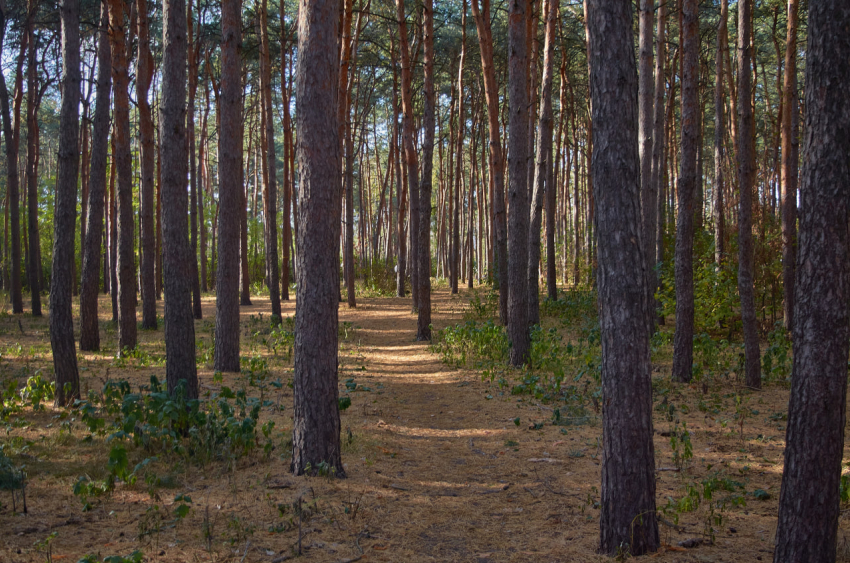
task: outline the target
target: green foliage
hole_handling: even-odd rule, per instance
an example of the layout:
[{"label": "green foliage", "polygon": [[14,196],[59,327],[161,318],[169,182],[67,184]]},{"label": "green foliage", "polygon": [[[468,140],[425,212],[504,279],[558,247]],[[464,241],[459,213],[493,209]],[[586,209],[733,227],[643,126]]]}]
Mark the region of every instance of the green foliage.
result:
[{"label": "green foliage", "polygon": [[498,314],[499,298],[498,293],[491,288],[489,288],[482,296],[478,289],[474,289],[468,303],[468,309],[465,314],[466,320],[488,320],[493,318]]},{"label": "green foliage", "polygon": [[790,335],[784,327],[783,321],[778,321],[772,331],[767,335],[767,346],[762,360],[763,364],[762,377],[766,380],[778,381],[786,383],[790,382],[792,362],[791,354],[792,346]]},{"label": "green foliage", "polygon": [[19,467],[13,464],[11,459],[7,456],[2,445],[0,445],[0,490],[9,491],[22,490],[25,486],[26,475],[23,467]]},{"label": "green foliage", "polygon": [[596,318],[597,314],[596,294],[595,290],[580,288],[571,288],[559,292],[558,299],[553,301],[547,297],[540,305],[540,315],[548,317],[556,317],[567,323],[573,324],[579,321]]},{"label": "green foliage", "polygon": [[35,374],[27,380],[25,387],[21,390],[20,395],[22,404],[31,406],[34,411],[44,410],[42,403],[46,401],[53,401],[55,394],[55,386],[54,382],[45,381],[42,377],[40,370],[36,370]]},{"label": "green foliage", "polygon": [[114,555],[112,556],[108,556],[101,560],[95,555],[91,554],[87,555],[80,559],[79,559],[77,563],[142,563],[144,560],[144,555],[140,550],[136,550],[125,556]]},{"label": "green foliage", "polygon": [[498,364],[503,364],[507,361],[509,352],[508,338],[504,328],[490,320],[481,323],[471,320],[462,325],[450,326],[436,332],[433,339],[432,350],[440,355],[443,362],[458,368],[470,366],[476,368],[487,367]]},{"label": "green foliage", "polygon": [[394,261],[387,262],[383,259],[378,258],[368,261],[367,267],[361,267],[361,260],[355,260],[357,284],[355,289],[357,294],[367,298],[378,297],[395,297],[397,289],[397,282]]}]

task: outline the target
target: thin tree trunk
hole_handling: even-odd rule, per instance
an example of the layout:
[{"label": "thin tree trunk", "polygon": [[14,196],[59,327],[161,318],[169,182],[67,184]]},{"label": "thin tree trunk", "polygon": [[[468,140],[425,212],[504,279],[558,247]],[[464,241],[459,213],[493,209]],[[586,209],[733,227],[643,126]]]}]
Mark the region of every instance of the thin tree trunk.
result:
[{"label": "thin tree trunk", "polygon": [[808,16],[808,43],[806,48],[805,153],[801,187],[802,203],[799,243],[799,258],[795,298],[793,372],[774,559],[776,563],[803,561],[834,562],[836,557],[846,409],[848,351],[850,343],[850,322],[847,305],[850,295],[850,258],[848,254],[850,210],[850,161],[847,157],[850,152],[850,108],[844,86],[850,81],[850,7],[844,1],[810,2]]},{"label": "thin tree trunk", "polygon": [[296,119],[299,185],[298,253],[294,384],[295,393],[292,470],[296,475],[319,472],[321,463],[338,478],[346,475],[341,459],[340,420],[338,404],[338,345],[339,245],[341,225],[341,169],[336,85],[339,77],[338,39],[339,3],[334,0],[304,0],[301,5],[296,70]]},{"label": "thin tree trunk", "polygon": [[782,214],[784,311],[785,326],[788,331],[793,330],[794,295],[794,287],[796,275],[796,261],[797,183],[799,154],[798,124],[797,65],[796,61],[797,53],[798,0],[789,0],[787,8],[787,33],[785,59],[785,70],[783,91],[781,136],[782,172]]},{"label": "thin tree trunk", "polygon": [[509,170],[508,247],[512,265],[509,277],[508,322],[507,326],[510,343],[510,363],[518,368],[527,360],[530,345],[530,334],[528,324],[528,231],[529,227],[528,176],[528,106],[527,93],[528,68],[526,36],[526,4],[521,0],[510,0],[508,32],[509,38],[509,146],[508,150]]},{"label": "thin tree trunk", "polygon": [[[654,246],[658,210],[657,206],[658,190],[652,176],[654,123],[653,100],[655,93],[653,82],[653,49],[652,45],[653,35],[653,16],[654,0],[639,0],[639,91],[638,95],[639,103],[638,126],[641,187],[642,232],[644,244],[644,254],[647,261],[648,303],[654,304],[654,295],[655,283],[654,279],[655,253],[650,251]],[[650,330],[654,329],[655,322],[654,305],[647,310],[647,320]],[[661,0],[662,5],[668,0]]]},{"label": "thin tree trunk", "polygon": [[142,306],[142,328],[154,330],[157,326],[156,310],[154,201],[155,143],[153,118],[148,100],[148,92],[153,74],[153,59],[149,44],[149,30],[147,6],[147,0],[137,0],[138,44],[136,82],[136,94],[139,116],[140,169],[141,176],[140,189],[140,202],[141,242],[142,258],[140,267]]},{"label": "thin tree trunk", "polygon": [[721,13],[717,35],[717,44],[715,62],[715,93],[714,102],[715,108],[714,135],[714,165],[713,208],[715,251],[715,263],[717,267],[721,266],[725,249],[725,217],[724,200],[725,178],[723,169],[725,156],[724,133],[725,128],[724,77],[724,66],[723,37],[727,34],[728,6],[728,0],[721,0]]},{"label": "thin tree trunk", "polygon": [[656,517],[650,350],[646,305],[646,263],[641,242],[640,186],[638,144],[638,107],[631,6],[630,0],[588,0],[588,24],[594,155],[592,161],[593,185],[595,189],[599,247],[598,285],[602,350],[603,458],[600,521],[600,551],[613,556],[626,550],[634,556],[654,551],[660,546]]},{"label": "thin tree trunk", "polygon": [[173,394],[183,386],[187,398],[197,398],[198,391],[193,314],[192,310],[191,249],[188,238],[186,181],[187,175],[186,101],[187,34],[185,0],[165,0],[163,14],[162,99],[160,121],[160,140],[167,150],[163,151],[162,183],[163,265],[164,269],[166,374],[169,393]]},{"label": "thin tree trunk", "polygon": [[694,322],[694,285],[693,260],[697,146],[698,132],[698,67],[699,45],[698,20],[698,0],[683,0],[682,5],[683,44],[682,49],[683,66],[681,104],[681,145],[680,174],[678,186],[678,214],[675,249],[676,320],[672,374],[673,381],[689,382],[692,378]]},{"label": "thin tree trunk", "polygon": [[128,65],[126,52],[127,36],[125,29],[125,6],[123,0],[110,0],[110,31],[112,54],[112,78],[114,86],[114,161],[117,173],[117,250],[118,344],[119,354],[123,354],[125,350],[135,348],[137,343],[136,306],[136,278],[135,274],[133,188],[132,162],[130,142],[129,83]]},{"label": "thin tree trunk", "polygon": [[418,260],[417,274],[419,282],[419,289],[417,341],[431,341],[431,286],[430,282],[431,270],[431,216],[433,161],[435,126],[434,56],[434,27],[433,0],[423,0],[424,85],[423,131],[422,160],[422,175],[420,185]]},{"label": "thin tree trunk", "polygon": [[[644,214],[644,233],[648,236],[644,242],[644,249],[648,262],[647,278],[648,302],[650,306],[648,313],[652,318],[652,328],[655,324],[657,306],[654,296],[658,284],[656,266],[663,261],[663,211],[664,207],[663,186],[663,157],[665,148],[666,109],[664,101],[665,83],[667,2],[661,1],[658,8],[656,40],[655,76],[653,128],[653,137],[651,182],[656,200],[656,210],[649,213],[649,220]],[[652,233],[648,230],[650,226],[654,226]],[[648,201],[644,206],[644,211],[650,211],[646,208]]]},{"label": "thin tree trunk", "polygon": [[79,166],[79,108],[81,76],[80,71],[79,5],[77,0],[63,0],[60,6],[62,33],[62,100],[60,112],[60,137],[58,171],[54,217],[54,233],[50,301],[50,330],[55,379],[55,405],[66,406],[80,396],[72,311],[72,292],[77,189]]},{"label": "thin tree trunk", "polygon": [[[27,155],[26,166],[27,198],[27,215],[29,246],[28,269],[28,280],[31,296],[31,312],[34,317],[42,316],[41,303],[41,278],[40,239],[38,224],[38,153],[39,149],[38,136],[39,125],[37,118],[38,104],[37,100],[38,82],[37,75],[36,44],[33,19],[36,6],[32,0],[29,4],[30,15],[27,21],[27,32],[29,36],[27,63]],[[73,271],[70,279],[73,284]],[[79,139],[74,146],[79,146]]]},{"label": "thin tree trunk", "polygon": [[741,303],[741,312],[745,346],[746,372],[745,382],[748,387],[758,390],[761,386],[760,357],[757,321],[755,311],[754,282],[754,255],[752,235],[752,192],[754,188],[756,176],[755,163],[755,135],[753,109],[751,98],[752,81],[751,54],[753,0],[740,0],[738,6],[738,93],[738,172],[740,193],[739,204],[739,253],[738,286]]},{"label": "thin tree trunk", "polygon": [[214,367],[216,371],[240,372],[239,347],[240,343],[238,291],[239,282],[240,225],[243,211],[242,164],[242,99],[240,70],[242,35],[241,20],[242,0],[227,0],[222,4],[221,91],[219,101],[220,112],[219,161],[219,208],[218,257],[216,277],[216,341]]},{"label": "thin tree trunk", "polygon": [[[550,191],[554,192],[553,155],[553,127],[552,88],[554,65],[554,49],[557,7],[555,0],[546,0],[544,9],[546,18],[543,72],[540,99],[540,111],[537,127],[537,153],[533,189],[529,238],[528,271],[528,325],[540,325],[539,290],[539,265],[541,257],[541,227],[544,199]],[[551,261],[555,258],[550,254],[547,260]],[[551,219],[547,218],[547,231]]]},{"label": "thin tree trunk", "polygon": [[109,20],[107,2],[101,2],[101,20],[98,32],[98,69],[96,91],[96,106],[93,119],[91,157],[91,165],[89,174],[88,205],[86,239],[83,250],[82,277],[80,300],[80,349],[86,351],[99,350],[98,287],[102,243],[104,227],[104,198],[106,190],[106,172],[108,152],[111,81],[111,55],[108,31]]},{"label": "thin tree trunk", "polygon": [[[23,34],[16,66],[14,116],[10,113],[9,95],[4,76],[0,72],[0,109],[2,109],[3,131],[6,152],[7,196],[9,209],[11,246],[9,254],[11,263],[10,270],[10,293],[13,314],[23,314],[21,271],[21,254],[20,203],[18,163],[20,117],[20,105],[18,97],[22,89],[22,72],[28,34]],[[0,45],[5,38],[7,9],[4,0],[0,0]]]}]

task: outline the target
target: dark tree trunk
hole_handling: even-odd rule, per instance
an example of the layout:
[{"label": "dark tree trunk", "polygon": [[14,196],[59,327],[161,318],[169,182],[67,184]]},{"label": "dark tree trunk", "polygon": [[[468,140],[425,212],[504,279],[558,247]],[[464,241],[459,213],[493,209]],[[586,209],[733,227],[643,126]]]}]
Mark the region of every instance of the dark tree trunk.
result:
[{"label": "dark tree trunk", "polygon": [[194,22],[193,11],[194,0],[189,0],[186,13],[187,37],[188,45],[187,49],[188,69],[188,104],[186,116],[186,136],[188,153],[190,198],[189,203],[190,229],[190,244],[191,250],[190,257],[192,301],[193,318],[202,319],[202,309],[198,262],[198,218],[197,214],[198,188],[198,177],[196,165],[195,108],[195,101],[197,89],[197,51],[193,37]]},{"label": "dark tree trunk", "polygon": [[240,344],[239,315],[239,283],[240,225],[243,206],[242,170],[243,144],[241,73],[241,50],[242,44],[241,21],[242,0],[228,0],[222,3],[221,88],[220,99],[219,180],[218,258],[216,276],[216,328],[214,368],[218,371],[240,372],[239,348]]},{"label": "dark tree trunk", "polygon": [[142,257],[140,267],[140,282],[142,301],[142,327],[148,329],[157,329],[156,307],[154,205],[155,140],[154,135],[154,125],[148,98],[148,93],[153,73],[153,58],[150,50],[147,0],[137,0],[138,36],[138,55],[136,83],[137,101],[139,116],[140,170],[140,217]]},{"label": "dark tree trunk", "polygon": [[98,69],[96,90],[97,102],[93,119],[91,158],[86,237],[82,267],[82,279],[80,297],[80,322],[81,326],[80,343],[80,350],[90,351],[99,350],[98,287],[101,253],[104,225],[104,203],[109,132],[109,124],[111,81],[111,54],[108,33],[108,3],[101,2],[101,24],[98,30]]},{"label": "dark tree trunk", "polygon": [[654,551],[659,547],[655,499],[655,470],[653,441],[649,333],[646,317],[646,264],[641,243],[640,172],[638,149],[638,105],[631,4],[628,0],[588,0],[588,24],[593,131],[592,172],[599,248],[598,289],[602,340],[603,452],[600,530],[600,551],[612,556],[626,550],[634,556]]},{"label": "dark tree trunk", "polygon": [[55,378],[55,404],[62,407],[69,404],[80,395],[72,310],[72,296],[74,248],[78,171],[79,167],[79,107],[81,78],[80,71],[79,9],[78,0],[63,0],[60,6],[62,29],[62,53],[63,61],[58,170],[54,216],[54,233],[50,303],[50,330]]},{"label": "dark tree trunk", "polygon": [[676,310],[672,375],[674,381],[689,382],[692,377],[694,322],[694,295],[693,262],[695,199],[697,174],[696,165],[698,146],[698,59],[699,53],[698,0],[682,0],[683,21],[683,41],[682,52],[683,68],[681,102],[681,151],[678,190],[678,213],[675,248],[675,274]]},{"label": "dark tree trunk", "polygon": [[277,186],[276,157],[272,108],[272,98],[270,60],[270,49],[267,20],[267,0],[263,0],[260,9],[261,47],[261,100],[263,105],[265,144],[266,152],[263,156],[265,162],[263,178],[264,182],[264,190],[263,199],[265,227],[265,251],[267,279],[270,294],[272,322],[277,325],[282,319],[280,299],[280,288],[278,248],[277,209]]},{"label": "dark tree trunk", "polygon": [[165,0],[163,14],[162,98],[160,109],[160,138],[164,149],[162,153],[162,214],[165,311],[166,376],[169,392],[174,393],[180,383],[185,383],[188,398],[197,398],[198,390],[191,288],[191,248],[188,240],[186,179],[187,175],[186,100],[187,31],[184,0]]},{"label": "dark tree trunk", "polygon": [[423,0],[424,83],[422,170],[420,188],[418,254],[418,264],[417,273],[419,286],[418,297],[418,310],[417,341],[431,341],[431,286],[430,282],[431,270],[431,214],[433,161],[435,126],[434,58],[434,28],[433,0]]},{"label": "dark tree trunk", "polygon": [[[20,226],[18,158],[18,142],[19,114],[17,110],[13,124],[10,108],[8,91],[3,73],[0,73],[0,109],[2,109],[3,131],[6,154],[7,194],[11,244],[9,252],[10,266],[10,295],[13,314],[23,313],[21,273],[21,235]],[[4,2],[0,2],[0,45],[4,42],[6,27],[6,8]],[[16,89],[20,90],[24,52],[24,46],[22,45],[17,65],[16,80]]]},{"label": "dark tree trunk", "polygon": [[[551,190],[554,194],[552,149],[553,139],[552,87],[554,66],[554,48],[557,8],[556,0],[546,0],[544,9],[546,20],[543,71],[541,87],[540,111],[537,128],[537,154],[534,178],[529,237],[528,276],[528,322],[530,326],[540,324],[539,292],[539,264],[541,257],[541,228],[544,199]],[[548,254],[547,261],[554,261],[554,254]],[[550,221],[547,217],[547,228]]]},{"label": "dark tree trunk", "polygon": [[652,331],[655,325],[654,302],[654,277],[655,255],[650,250],[654,245],[657,216],[657,207],[658,191],[652,177],[654,124],[653,101],[655,93],[652,70],[653,58],[653,16],[654,0],[640,0],[639,5],[639,125],[639,149],[641,184],[642,231],[645,257],[647,261],[648,301],[647,321]]},{"label": "dark tree trunk", "polygon": [[528,70],[526,16],[526,3],[521,0],[510,0],[508,32],[509,38],[509,119],[508,156],[509,166],[508,251],[510,255],[508,297],[508,335],[511,342],[510,357],[511,364],[518,367],[526,362],[530,346],[530,334],[528,324],[528,232],[529,228],[528,175],[528,94],[527,90]]},{"label": "dark tree trunk", "polygon": [[755,311],[754,282],[754,255],[752,231],[752,193],[755,186],[756,173],[755,164],[755,134],[753,109],[751,97],[752,81],[751,58],[752,23],[753,0],[740,0],[738,4],[738,71],[737,75],[738,115],[738,182],[740,191],[738,228],[739,234],[739,253],[738,286],[744,338],[746,370],[745,385],[756,390],[761,387],[760,358],[757,321]]},{"label": "dark tree trunk", "polygon": [[850,5],[839,0],[809,3],[806,84],[805,162],[802,177],[802,199],[794,324],[794,356],[783,474],[774,560],[778,563],[805,561],[835,562],[840,499],[839,495],[846,419],[847,366],[850,335],[847,303],[850,298],[850,258],[848,254],[850,210],[850,161],[847,157],[850,152],[850,109],[846,87],[850,79]]},{"label": "dark tree trunk", "polygon": [[248,247],[247,224],[248,217],[247,208],[248,200],[247,187],[244,183],[244,177],[243,175],[241,188],[242,194],[240,235],[240,279],[241,283],[240,302],[240,306],[248,306],[252,304],[250,297],[250,280],[248,258]]},{"label": "dark tree trunk", "polygon": [[297,231],[298,254],[294,385],[295,403],[294,407],[292,471],[297,475],[318,471],[320,464],[326,464],[339,478],[345,475],[341,459],[340,420],[338,405],[338,341],[339,251],[341,203],[341,168],[337,107],[339,2],[332,0],[303,0],[300,10],[296,74],[296,119],[298,168],[300,176],[299,207],[300,216]]},{"label": "dark tree trunk", "polygon": [[28,20],[27,26],[29,35],[27,65],[27,151],[26,172],[27,194],[27,216],[29,244],[28,269],[28,279],[31,295],[31,310],[34,317],[42,316],[41,299],[41,277],[40,240],[38,224],[38,153],[39,149],[38,136],[39,125],[37,118],[38,105],[37,98],[38,85],[37,74],[36,45],[32,19],[32,15]]},{"label": "dark tree trunk", "polygon": [[353,0],[343,0],[342,27],[339,81],[338,107],[339,135],[341,146],[341,157],[344,162],[343,180],[345,196],[345,231],[343,235],[343,272],[346,289],[347,303],[350,308],[356,307],[354,264],[354,238],[353,165],[354,161],[351,117],[350,112],[352,79],[353,73],[350,69],[352,54],[351,32],[353,13]]},{"label": "dark tree trunk", "polygon": [[116,263],[117,263],[117,237],[115,190],[116,167],[115,156],[116,152],[115,147],[115,143],[114,122],[113,124],[110,142],[112,158],[110,164],[110,169],[108,207],[107,213],[108,217],[109,241],[109,258],[108,263],[112,319],[113,324],[118,322],[118,287]]},{"label": "dark tree trunk", "polygon": [[131,149],[130,145],[129,82],[128,65],[126,53],[125,8],[123,0],[111,0],[109,13],[112,56],[112,76],[114,87],[114,163],[117,173],[117,255],[118,343],[119,354],[136,347],[137,341],[136,308],[136,286],[134,244],[133,178]]},{"label": "dark tree trunk", "polygon": [[[649,236],[644,242],[644,249],[649,267],[647,271],[647,280],[648,302],[651,308],[648,314],[652,317],[651,326],[655,327],[657,305],[654,296],[658,284],[657,279],[656,266],[663,261],[663,219],[664,199],[662,195],[663,172],[664,168],[663,156],[665,148],[665,128],[666,108],[664,103],[666,54],[666,30],[667,2],[660,2],[657,19],[655,75],[652,164],[651,181],[656,200],[656,209],[654,213],[650,212],[649,219],[644,215],[644,232]],[[654,221],[654,230],[648,233],[649,223]],[[644,205],[644,211],[648,211]]]},{"label": "dark tree trunk", "polygon": [[797,52],[798,0],[788,0],[787,39],[786,50],[781,122],[782,164],[782,193],[783,273],[785,328],[793,331],[794,289],[796,270],[797,180],[799,155],[798,128]]}]

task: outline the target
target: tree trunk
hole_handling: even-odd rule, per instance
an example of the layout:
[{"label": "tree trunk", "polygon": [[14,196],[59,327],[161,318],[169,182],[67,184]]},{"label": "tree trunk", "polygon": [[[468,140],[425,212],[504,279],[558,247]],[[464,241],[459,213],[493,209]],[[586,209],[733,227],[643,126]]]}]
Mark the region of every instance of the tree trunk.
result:
[{"label": "tree trunk", "polygon": [[352,308],[356,306],[354,265],[354,219],[353,196],[353,145],[352,137],[350,109],[351,101],[350,91],[353,74],[350,70],[352,55],[352,45],[351,34],[354,0],[343,0],[342,27],[340,62],[338,106],[339,138],[341,145],[341,157],[344,162],[343,180],[345,196],[345,221],[343,265],[348,307]]},{"label": "tree trunk", "polygon": [[[638,120],[641,191],[642,231],[645,257],[647,261],[648,301],[652,306],[648,307],[647,321],[651,331],[655,325],[654,302],[654,273],[655,259],[654,252],[650,252],[654,242],[657,219],[657,205],[658,191],[652,177],[653,151],[653,100],[655,93],[652,70],[653,70],[653,16],[654,0],[639,0],[639,94],[638,92],[639,108]],[[662,4],[667,0],[661,0]]]},{"label": "tree trunk", "polygon": [[679,181],[677,190],[678,202],[678,214],[675,249],[675,274],[676,308],[672,377],[674,381],[689,382],[692,377],[694,322],[694,283],[693,260],[696,178],[696,165],[698,146],[698,67],[699,45],[698,20],[698,0],[682,0],[683,36],[682,54],[683,66],[681,102],[681,152]]},{"label": "tree trunk", "polygon": [[755,184],[756,175],[755,162],[755,133],[752,100],[751,52],[753,0],[740,0],[738,6],[738,108],[738,172],[740,193],[739,204],[739,254],[738,287],[740,297],[746,361],[745,385],[756,390],[761,387],[760,358],[757,321],[755,311],[754,282],[754,255],[752,235],[752,194]]},{"label": "tree trunk", "polygon": [[510,343],[510,363],[518,368],[527,360],[530,345],[530,334],[528,324],[528,232],[529,228],[528,177],[528,104],[527,93],[528,68],[526,34],[526,3],[522,0],[510,0],[508,25],[509,45],[509,126],[508,151],[509,169],[508,248],[511,258],[509,281],[508,322],[507,326]]},{"label": "tree trunk", "polygon": [[79,7],[78,0],[63,0],[60,6],[62,39],[62,99],[60,113],[60,134],[58,172],[54,213],[54,233],[50,301],[50,330],[55,378],[55,405],[66,406],[80,396],[78,371],[72,311],[72,294],[77,188],[79,165],[79,107],[81,76],[80,72]]},{"label": "tree trunk", "polygon": [[[664,207],[663,186],[663,158],[665,147],[666,108],[664,103],[665,83],[667,2],[661,1],[658,8],[656,42],[655,79],[653,127],[653,139],[651,181],[656,200],[656,211],[650,212],[648,222],[644,214],[644,233],[648,236],[644,241],[644,251],[647,256],[647,286],[650,309],[648,313],[653,319],[651,326],[654,328],[656,316],[657,304],[654,297],[658,284],[656,266],[663,261],[663,211]],[[652,232],[647,231],[653,221],[654,228]],[[643,211],[647,211],[645,203]]]},{"label": "tree trunk", "polygon": [[796,258],[797,184],[799,155],[798,122],[797,63],[798,0],[789,0],[787,10],[787,34],[785,58],[785,69],[782,107],[783,107],[781,132],[782,176],[783,190],[782,194],[783,272],[785,328],[793,331],[794,294],[794,286],[796,275]]},{"label": "tree trunk", "polygon": [[295,392],[292,470],[296,475],[319,472],[321,464],[338,477],[346,475],[341,461],[340,420],[338,401],[338,344],[339,246],[341,223],[341,169],[336,85],[339,77],[338,39],[339,2],[332,0],[303,0],[300,10],[296,74],[296,120],[300,202],[297,236],[299,266],[297,270],[294,386]]},{"label": "tree trunk", "polygon": [[430,282],[431,270],[431,262],[430,247],[433,162],[435,127],[434,55],[434,25],[433,0],[423,0],[424,81],[423,134],[422,157],[423,161],[420,188],[418,255],[418,265],[417,272],[419,284],[419,291],[417,341],[431,341],[431,286]]},{"label": "tree trunk", "polygon": [[98,32],[98,63],[96,93],[97,104],[94,112],[92,132],[91,165],[89,174],[88,205],[86,239],[83,250],[82,279],[80,297],[80,350],[89,351],[99,350],[98,285],[100,269],[101,250],[104,226],[104,198],[106,190],[106,172],[108,151],[111,80],[111,55],[108,31],[109,20],[107,2],[101,2],[101,20]]},{"label": "tree trunk", "polygon": [[186,180],[187,176],[186,99],[187,32],[185,0],[165,0],[163,14],[162,100],[160,111],[160,138],[164,148],[162,163],[162,213],[165,308],[166,377],[169,392],[173,394],[182,385],[188,398],[198,398],[198,386],[195,356],[195,343],[191,288],[191,249],[188,238]]},{"label": "tree trunk", "polygon": [[848,254],[850,210],[850,162],[847,157],[850,152],[850,107],[844,87],[850,80],[850,6],[843,2],[825,1],[809,4],[806,56],[806,87],[805,162],[802,177],[802,200],[796,292],[792,381],[774,561],[778,563],[801,561],[835,562],[836,554],[846,407],[848,351],[850,336],[847,302],[850,298],[850,258]]},{"label": "tree trunk", "polygon": [[214,370],[226,372],[240,372],[239,350],[240,342],[239,315],[239,281],[240,227],[243,204],[242,169],[243,131],[242,117],[241,66],[242,31],[241,24],[242,0],[227,0],[222,4],[221,89],[219,101],[220,110],[219,163],[219,197],[218,256],[216,276],[216,338]]},{"label": "tree trunk", "polygon": [[261,102],[264,108],[265,119],[263,124],[266,144],[266,152],[263,156],[265,163],[263,178],[264,183],[263,200],[265,227],[265,248],[266,270],[269,277],[267,281],[270,295],[272,323],[277,324],[282,321],[280,298],[280,288],[277,234],[277,201],[276,158],[272,109],[271,75],[270,68],[270,48],[268,34],[267,0],[262,0],[260,9],[261,51]]},{"label": "tree trunk", "polygon": [[496,256],[495,265],[497,269],[496,284],[499,291],[499,307],[500,321],[505,325],[508,321],[508,297],[509,291],[507,245],[507,224],[505,212],[503,157],[500,137],[499,114],[499,92],[495,77],[490,11],[490,0],[482,0],[482,5],[479,11],[478,0],[472,0],[471,6],[478,33],[485,94],[487,104],[490,157],[490,170],[494,183],[492,207],[496,239],[494,247]]},{"label": "tree trunk", "polygon": [[397,16],[399,29],[401,61],[401,85],[403,116],[403,140],[410,208],[409,220],[410,256],[409,265],[413,306],[415,310],[419,305],[419,294],[418,261],[420,201],[418,157],[414,144],[415,131],[412,102],[412,65],[409,46],[404,0],[397,0]]},{"label": "tree trunk", "polygon": [[655,499],[655,470],[653,442],[650,351],[646,306],[646,263],[641,242],[640,169],[638,150],[638,107],[631,2],[627,0],[588,0],[588,24],[594,153],[592,161],[593,184],[595,191],[599,252],[598,286],[602,351],[603,457],[600,526],[600,552],[614,556],[625,550],[635,556],[655,551],[659,546]]},{"label": "tree trunk", "polygon": [[[541,88],[540,111],[537,128],[537,154],[534,179],[529,238],[528,273],[528,322],[530,326],[540,324],[539,292],[539,265],[541,257],[541,228],[544,197],[548,197],[548,192],[554,192],[552,151],[553,134],[552,88],[554,65],[554,49],[557,9],[556,0],[546,0],[544,9],[546,16],[543,73]],[[548,254],[548,261],[554,260],[554,255]],[[547,229],[550,221],[547,216]]]},{"label": "tree trunk", "polygon": [[715,91],[714,102],[715,108],[714,165],[713,208],[715,251],[715,263],[717,267],[721,266],[725,249],[724,245],[725,229],[725,208],[724,199],[725,179],[723,170],[725,157],[724,133],[725,127],[725,105],[723,79],[724,81],[724,52],[723,37],[727,35],[728,0],[721,0],[721,14],[718,26],[715,65]]},{"label": "tree trunk", "polygon": [[[7,195],[9,211],[11,245],[9,256],[11,263],[10,270],[10,294],[13,314],[23,314],[21,272],[21,252],[20,205],[18,162],[20,118],[20,104],[15,100],[15,108],[14,122],[10,111],[9,94],[3,73],[0,73],[0,109],[2,109],[3,131],[6,153]],[[22,81],[22,72],[27,34],[23,34],[16,69],[15,90],[16,94],[21,91]],[[5,39],[7,9],[4,2],[0,0],[0,45]]]},{"label": "tree trunk", "polygon": [[[35,9],[34,3],[30,0],[29,7],[31,13],[27,21],[27,32],[29,36],[27,63],[27,158],[26,162],[27,204],[27,217],[29,242],[28,271],[28,279],[31,295],[31,310],[34,317],[42,316],[41,299],[41,277],[40,240],[38,224],[38,132],[39,126],[37,118],[38,104],[37,99],[38,83],[37,74],[36,45],[33,20]],[[73,271],[69,279],[73,282]],[[74,145],[79,147],[79,141]]]},{"label": "tree trunk", "polygon": [[454,158],[456,167],[454,175],[453,198],[450,208],[452,213],[451,223],[452,227],[451,234],[450,283],[452,295],[458,293],[459,261],[460,230],[459,226],[460,190],[462,184],[463,168],[463,145],[465,125],[464,104],[465,93],[463,89],[463,74],[466,50],[466,0],[463,1],[461,54],[459,59],[457,105],[458,109],[457,128],[457,141],[451,140],[457,144],[456,152],[449,155],[450,159]]},{"label": "tree trunk", "polygon": [[109,0],[110,31],[112,55],[112,76],[114,87],[114,163],[117,173],[117,244],[118,350],[121,355],[125,350],[135,348],[137,343],[136,306],[136,287],[134,243],[133,177],[130,141],[130,123],[128,86],[129,80],[126,49],[125,14],[125,3],[121,0]]},{"label": "tree trunk", "polygon": [[139,116],[140,174],[140,210],[142,258],[140,268],[142,307],[142,327],[146,329],[157,329],[156,309],[155,265],[154,192],[155,152],[154,124],[148,99],[148,93],[153,73],[153,59],[150,48],[147,0],[137,0],[138,38],[136,93]]}]

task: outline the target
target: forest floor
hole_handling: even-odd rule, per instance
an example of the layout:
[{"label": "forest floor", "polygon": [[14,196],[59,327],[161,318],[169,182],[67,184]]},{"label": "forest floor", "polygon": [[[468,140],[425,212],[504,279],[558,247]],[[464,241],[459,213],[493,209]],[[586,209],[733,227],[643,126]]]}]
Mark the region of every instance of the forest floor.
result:
[{"label": "forest floor", "polygon": [[[126,440],[130,467],[147,458],[135,485],[119,481],[113,490],[91,499],[86,512],[73,486],[83,474],[93,482],[107,477],[111,443],[105,432],[90,433],[77,412],[70,415],[32,401],[7,414],[0,443],[15,465],[25,465],[27,514],[12,511],[12,493],[0,490],[0,562],[77,561],[90,553],[100,559],[140,551],[145,561],[321,562],[384,561],[538,562],[610,560],[597,554],[602,418],[592,406],[585,415],[553,424],[554,406],[493,383],[477,369],[449,367],[426,343],[414,342],[416,321],[407,298],[359,298],[356,310],[340,305],[340,390],[352,403],[342,414],[343,461],[348,478],[294,477],[289,471],[292,400],[292,364],[287,350],[270,346],[267,298],[257,297],[241,311],[243,356],[253,358],[241,375],[214,376],[209,363],[215,301],[211,295],[203,300],[204,320],[196,322],[202,395],[224,394],[225,387],[265,397],[258,427],[258,446],[243,455],[223,455],[204,463],[190,453],[151,451]],[[788,385],[773,384],[758,392],[743,391],[733,382],[686,386],[669,384],[670,354],[660,353],[655,367],[655,440],[658,507],[667,507],[660,527],[663,547],[652,559],[667,562],[771,561],[781,475]],[[164,381],[162,330],[140,332],[139,353],[116,360],[108,297],[101,300],[102,330],[108,352],[79,354],[84,390],[100,391],[107,378],[127,380],[134,391],[155,375]],[[6,314],[0,316],[0,378],[21,386],[40,370],[52,372],[47,320]],[[433,325],[437,329],[463,322],[469,290],[454,297],[444,288],[433,293]],[[850,550],[850,525],[844,512],[839,529],[839,560],[846,560]],[[570,338],[571,330],[550,318],[543,321]],[[294,316],[294,302],[284,303],[284,317]],[[686,448],[680,423],[685,423],[690,441]]]}]

